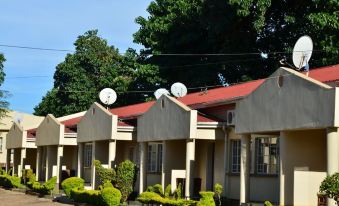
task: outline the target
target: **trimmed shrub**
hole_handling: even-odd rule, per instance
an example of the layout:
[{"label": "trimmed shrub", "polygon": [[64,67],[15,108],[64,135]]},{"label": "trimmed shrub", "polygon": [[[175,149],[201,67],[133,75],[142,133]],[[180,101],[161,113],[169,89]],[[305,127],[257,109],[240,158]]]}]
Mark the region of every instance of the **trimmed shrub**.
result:
[{"label": "trimmed shrub", "polygon": [[121,199],[122,203],[125,203],[130,194],[133,192],[133,188],[136,180],[137,174],[136,169],[136,165],[132,162],[128,160],[125,161],[119,164],[116,170],[116,176],[115,187],[120,190],[122,197]]},{"label": "trimmed shrub", "polygon": [[34,182],[36,181],[36,177],[34,173],[33,174],[33,170],[29,169],[24,169],[22,175],[21,180],[23,184],[27,184],[29,182]]},{"label": "trimmed shrub", "polygon": [[145,193],[141,193],[137,200],[143,204],[160,204],[166,206],[192,206],[196,205],[197,202],[192,200],[188,200],[180,199],[176,200],[176,199],[165,198],[156,193],[152,192],[143,192]]},{"label": "trimmed shrub", "polygon": [[213,197],[214,196],[214,192],[199,192],[200,196],[201,196],[200,200],[197,205],[198,206],[215,206],[215,203]]},{"label": "trimmed shrub", "polygon": [[38,182],[34,182],[32,185],[32,187],[33,191],[34,191],[42,195],[46,195],[51,194],[51,193],[54,189],[56,184],[57,178],[55,175],[54,177],[53,177],[46,182],[42,184],[41,184]]},{"label": "trimmed shrub", "polygon": [[120,204],[121,198],[121,193],[118,189],[108,186],[110,187],[104,187],[104,188],[101,192],[102,202],[103,200],[104,205],[109,206],[116,206]]},{"label": "trimmed shrub", "polygon": [[179,199],[182,198],[182,187],[181,183],[179,183],[176,190],[174,191],[174,195],[175,199]]},{"label": "trimmed shrub", "polygon": [[19,177],[15,176],[11,176],[5,173],[6,174],[0,175],[0,186],[2,186],[6,188],[18,188],[20,185],[21,179]]},{"label": "trimmed shrub", "polygon": [[335,174],[326,177],[322,182],[320,186],[320,190],[319,192],[327,197],[335,200],[338,205],[339,203],[339,173],[335,173]]},{"label": "trimmed shrub", "polygon": [[80,190],[77,188],[75,188],[71,190],[70,195],[73,200],[80,203],[86,203],[94,205],[101,205],[105,204],[103,203],[101,195],[100,190]]},{"label": "trimmed shrub", "polygon": [[164,196],[167,198],[171,196],[171,184],[167,185],[167,187],[165,189]]},{"label": "trimmed shrub", "polygon": [[267,201],[265,201],[264,204],[264,206],[273,206],[271,202]]},{"label": "trimmed shrub", "polygon": [[96,172],[96,175],[97,173],[99,179],[100,185],[103,185],[105,182],[110,181],[108,182],[113,182],[115,181],[116,173],[114,169],[108,168],[104,168],[99,160],[94,160],[93,164],[94,164]]},{"label": "trimmed shrub", "polygon": [[163,192],[162,185],[158,184],[156,184],[152,186],[148,186],[146,190],[148,192],[153,192],[158,194],[162,196],[164,196]]},{"label": "trimmed shrub", "polygon": [[216,183],[214,187],[214,190],[215,194],[217,197],[219,204],[219,206],[221,206],[222,202],[221,204],[221,196],[223,192],[223,188],[221,184],[217,183]]},{"label": "trimmed shrub", "polygon": [[84,189],[84,180],[82,178],[76,177],[72,177],[64,180],[61,184],[62,188],[64,191],[67,197],[70,197],[71,190],[75,188],[82,190]]}]

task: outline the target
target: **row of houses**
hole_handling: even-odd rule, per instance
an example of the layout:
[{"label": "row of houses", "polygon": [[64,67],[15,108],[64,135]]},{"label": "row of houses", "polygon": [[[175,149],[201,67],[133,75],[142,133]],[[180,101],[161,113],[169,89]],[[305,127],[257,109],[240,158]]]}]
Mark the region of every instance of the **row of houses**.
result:
[{"label": "row of houses", "polygon": [[[93,160],[100,160],[104,167],[114,167],[119,163],[127,159],[131,160],[138,165],[139,171],[135,192],[144,192],[147,186],[159,183],[164,187],[171,183],[173,192],[180,181],[184,185],[185,197],[197,197],[200,190],[212,190],[215,183],[223,184],[225,197],[240,200],[240,203],[269,201],[282,205],[317,205],[317,193],[321,182],[326,175],[339,171],[339,96],[337,84],[339,77],[339,65],[335,65],[311,70],[307,75],[288,68],[280,68],[268,78],[190,94],[179,99],[164,95],[155,101],[115,108],[108,110],[95,102],[87,111],[58,118],[50,114],[45,117],[38,127],[24,128],[18,123],[14,123],[7,136],[7,168],[13,167],[14,173],[20,175],[23,168],[30,168],[34,170],[39,180],[44,181],[53,176],[58,176],[58,183],[70,176],[77,176],[85,179],[88,187],[94,188],[98,186]],[[10,150],[14,154],[11,161]]]}]

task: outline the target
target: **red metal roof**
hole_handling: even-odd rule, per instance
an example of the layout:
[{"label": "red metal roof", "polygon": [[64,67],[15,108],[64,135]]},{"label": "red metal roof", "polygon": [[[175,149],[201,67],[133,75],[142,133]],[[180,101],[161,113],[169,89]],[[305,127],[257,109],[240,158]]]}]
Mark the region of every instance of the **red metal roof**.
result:
[{"label": "red metal roof", "polygon": [[223,122],[223,121],[214,117],[209,116],[202,114],[198,114],[197,118],[197,122]]},{"label": "red metal roof", "polygon": [[336,65],[328,66],[314,69],[309,71],[309,77],[310,77],[324,83],[329,82],[331,82],[339,80],[339,64]]},{"label": "red metal roof", "polygon": [[131,105],[120,107],[114,108],[110,110],[111,113],[117,115],[119,118],[134,117],[138,116],[142,114],[148,110],[155,102],[156,101],[150,101],[152,102],[148,102]]},{"label": "red metal roof", "polygon": [[80,123],[80,121],[83,116],[78,116],[80,117],[77,117],[65,120],[60,122],[61,123],[65,125],[65,127],[67,126],[71,126],[76,125],[79,121]]}]

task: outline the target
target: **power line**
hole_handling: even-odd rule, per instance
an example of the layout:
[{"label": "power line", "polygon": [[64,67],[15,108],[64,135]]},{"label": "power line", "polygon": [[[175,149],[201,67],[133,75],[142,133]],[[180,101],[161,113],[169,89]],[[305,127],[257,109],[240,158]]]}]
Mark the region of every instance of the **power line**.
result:
[{"label": "power line", "polygon": [[19,79],[34,78],[44,78],[51,77],[53,76],[45,75],[37,75],[35,76],[11,76],[13,77],[9,76],[10,77],[5,77],[5,79]]},{"label": "power line", "polygon": [[65,52],[74,52],[73,50],[63,49],[48,48],[36,47],[26,46],[10,45],[4,44],[0,44],[0,47],[14,48],[23,49],[35,50],[50,51]]}]

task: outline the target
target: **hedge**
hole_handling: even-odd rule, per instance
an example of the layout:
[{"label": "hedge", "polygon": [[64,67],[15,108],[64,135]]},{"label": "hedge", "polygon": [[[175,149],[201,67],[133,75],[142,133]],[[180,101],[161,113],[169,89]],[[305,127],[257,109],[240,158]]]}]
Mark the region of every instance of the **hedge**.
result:
[{"label": "hedge", "polygon": [[100,190],[80,190],[77,188],[75,188],[71,190],[70,195],[73,200],[80,203],[88,203],[94,205],[104,205],[103,200],[102,201]]},{"label": "hedge", "polygon": [[154,192],[144,192],[140,194],[140,196],[136,199],[140,202],[144,204],[155,204],[167,206],[192,206],[197,204],[197,202],[192,200],[176,199],[165,198],[158,194]]},{"label": "hedge", "polygon": [[0,186],[7,188],[18,188],[20,185],[21,180],[20,178],[15,176],[11,176],[5,173],[2,175],[0,175]]},{"label": "hedge", "polygon": [[72,189],[76,188],[82,190],[84,189],[84,182],[85,182],[82,178],[76,177],[72,177],[65,179],[61,184],[61,186],[65,193],[67,197],[71,197],[70,194]]},{"label": "hedge", "polygon": [[42,195],[44,195],[51,194],[51,193],[54,189],[56,184],[57,178],[55,175],[54,177],[53,177],[46,182],[42,184],[41,184],[38,182],[34,182],[32,185],[32,187],[33,191],[34,191]]},{"label": "hedge", "polygon": [[102,200],[106,206],[116,206],[120,204],[121,196],[122,198],[121,192],[117,189],[113,187],[107,187],[102,190],[101,191],[101,196]]},{"label": "hedge", "polygon": [[200,201],[198,202],[197,206],[215,206],[214,197],[213,199],[214,195],[214,192],[199,192],[199,193],[201,197]]}]

